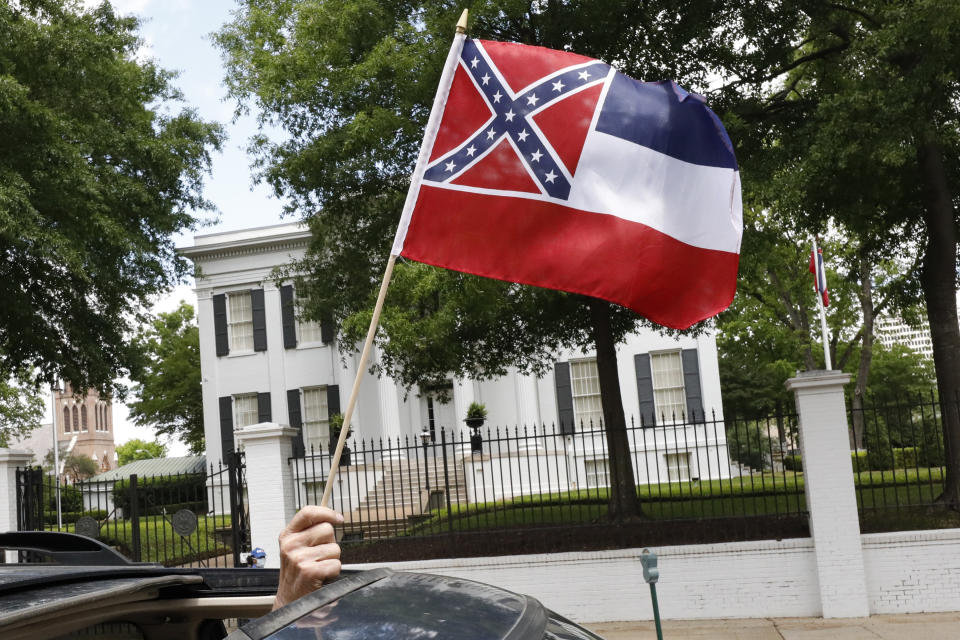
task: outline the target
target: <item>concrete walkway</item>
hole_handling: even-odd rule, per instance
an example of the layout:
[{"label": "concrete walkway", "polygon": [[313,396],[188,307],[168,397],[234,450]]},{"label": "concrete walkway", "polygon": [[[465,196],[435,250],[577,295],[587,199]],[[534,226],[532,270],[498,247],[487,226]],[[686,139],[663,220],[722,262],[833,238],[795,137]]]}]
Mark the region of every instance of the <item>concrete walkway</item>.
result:
[{"label": "concrete walkway", "polygon": [[[866,618],[841,619],[803,618],[698,620],[686,621],[669,620],[662,623],[664,640],[906,640],[960,640],[960,613],[877,615]],[[608,640],[656,639],[654,622],[612,622],[608,623],[591,623],[583,625]]]}]

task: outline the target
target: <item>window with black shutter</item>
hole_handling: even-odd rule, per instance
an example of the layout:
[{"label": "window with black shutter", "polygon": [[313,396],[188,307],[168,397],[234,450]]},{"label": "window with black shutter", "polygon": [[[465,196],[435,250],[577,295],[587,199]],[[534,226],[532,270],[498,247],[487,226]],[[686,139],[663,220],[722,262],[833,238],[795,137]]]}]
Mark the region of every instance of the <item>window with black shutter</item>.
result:
[{"label": "window with black shutter", "polygon": [[649,354],[636,354],[634,358],[639,402],[639,410],[642,426],[656,426],[656,409],[654,397],[652,374]]},{"label": "window with black shutter", "polygon": [[557,398],[558,418],[561,434],[571,434],[575,432],[575,422],[570,374],[570,366],[568,362],[557,362],[555,365],[555,385]]},{"label": "window with black shutter", "polygon": [[217,357],[224,356],[229,354],[229,343],[227,322],[226,301],[225,293],[212,296],[213,304],[213,309],[216,352]]},{"label": "window with black shutter", "polygon": [[271,397],[269,392],[266,393],[258,393],[257,396],[258,423],[272,422]]},{"label": "window with black shutter", "polygon": [[231,396],[219,397],[220,433],[223,457],[234,450],[233,411],[233,401]]},{"label": "window with black shutter", "polygon": [[698,353],[696,349],[685,349],[681,352],[688,421],[692,423],[704,423],[705,419],[698,359]]},{"label": "window with black shutter", "polygon": [[292,389],[287,391],[288,420],[291,427],[297,430],[297,434],[293,440],[293,456],[302,458],[305,454],[305,450],[303,432],[303,422],[302,418],[300,389]]},{"label": "window with black shutter", "polygon": [[265,351],[267,348],[267,340],[265,314],[264,289],[251,289],[250,294],[253,328],[253,345],[254,351]]},{"label": "window with black shutter", "polygon": [[296,317],[296,311],[294,301],[294,289],[292,285],[285,285],[280,287],[281,312],[283,341],[285,349],[295,348],[297,344]]}]

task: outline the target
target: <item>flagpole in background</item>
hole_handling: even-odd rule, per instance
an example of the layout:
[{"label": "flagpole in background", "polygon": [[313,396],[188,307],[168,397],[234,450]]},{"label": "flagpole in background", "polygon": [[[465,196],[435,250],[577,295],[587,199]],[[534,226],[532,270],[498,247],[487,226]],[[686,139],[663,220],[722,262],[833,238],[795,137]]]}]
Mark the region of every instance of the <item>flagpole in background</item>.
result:
[{"label": "flagpole in background", "polygon": [[824,297],[820,285],[822,277],[825,291],[825,276],[824,267],[817,244],[816,235],[812,240],[812,258],[815,276],[815,290],[817,294],[822,333],[822,338],[824,353],[826,370],[832,370],[832,365],[829,347],[828,332],[826,318]]},{"label": "flagpole in background", "polygon": [[[467,24],[468,12],[465,8],[457,24],[454,41],[446,60],[424,136],[421,148],[411,181],[397,233],[397,238],[401,238],[407,227],[418,195],[420,186],[439,127],[464,43]],[[350,431],[350,424],[362,380],[378,325],[388,287],[399,250],[396,242],[388,260],[369,328],[357,367],[356,377],[348,402],[336,448],[331,461],[331,467],[320,504],[321,507],[328,505],[346,438]]]}]

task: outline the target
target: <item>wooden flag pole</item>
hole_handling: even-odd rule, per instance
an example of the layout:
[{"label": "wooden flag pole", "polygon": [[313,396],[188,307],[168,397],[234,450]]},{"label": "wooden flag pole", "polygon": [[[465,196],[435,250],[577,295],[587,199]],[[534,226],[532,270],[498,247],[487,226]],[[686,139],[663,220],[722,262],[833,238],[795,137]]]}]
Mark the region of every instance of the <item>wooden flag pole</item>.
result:
[{"label": "wooden flag pole", "polygon": [[366,339],[357,368],[354,384],[349,398],[346,411],[336,448],[331,463],[331,467],[320,505],[327,506],[342,454],[359,391],[360,385],[366,366],[372,346],[386,294],[396,259],[396,255],[391,255],[388,260]]},{"label": "wooden flag pole", "polygon": [[[464,40],[467,26],[468,10],[464,9],[456,27],[456,35],[445,65],[437,91],[418,159],[412,178],[397,234],[399,238],[408,223],[419,189],[419,184],[423,176],[440,122]],[[346,438],[350,431],[350,424],[357,399],[362,378],[369,358],[391,276],[399,250],[395,247],[388,260],[369,328],[357,367],[355,379],[348,403],[336,448],[331,461],[331,467],[320,504],[324,507],[328,505]]]}]

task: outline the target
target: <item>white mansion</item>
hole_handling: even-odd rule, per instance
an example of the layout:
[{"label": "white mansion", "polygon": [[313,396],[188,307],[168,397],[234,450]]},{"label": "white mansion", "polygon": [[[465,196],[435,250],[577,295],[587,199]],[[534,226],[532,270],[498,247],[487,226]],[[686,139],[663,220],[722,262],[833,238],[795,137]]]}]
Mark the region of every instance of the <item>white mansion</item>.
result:
[{"label": "white mansion", "polygon": [[[311,232],[297,223],[268,227],[196,236],[194,245],[179,250],[196,265],[205,433],[208,461],[222,460],[223,451],[234,447],[236,429],[262,422],[284,423],[298,429],[303,447],[327,450],[329,416],[344,408],[355,376],[357,356],[340,357],[333,328],[297,319],[293,286],[275,280],[274,269],[304,255]],[[364,375],[353,420],[355,436],[362,440],[409,438],[413,443],[425,428],[436,437],[440,427],[461,429],[468,404],[477,400],[488,407],[487,425],[502,426],[598,423],[601,413],[594,354],[565,350],[556,354],[554,370],[540,378],[513,372],[492,381],[450,379],[452,401],[442,404],[435,394],[413,388],[408,394],[390,378]],[[644,415],[647,425],[653,416],[703,415],[703,410],[720,412],[721,400],[715,339],[712,334],[674,339],[652,331],[640,331],[617,347],[621,392],[628,421]],[[652,463],[675,478],[727,476],[726,437],[721,426],[708,437],[678,429],[669,438],[664,428],[657,429],[657,454],[635,451],[640,482]],[[605,460],[593,456],[594,478]],[[305,450],[296,441],[295,454]],[[708,471],[706,460],[714,459]]]}]

